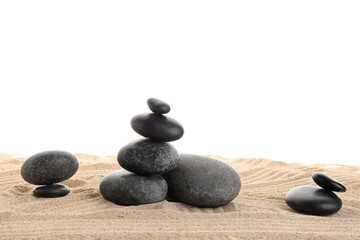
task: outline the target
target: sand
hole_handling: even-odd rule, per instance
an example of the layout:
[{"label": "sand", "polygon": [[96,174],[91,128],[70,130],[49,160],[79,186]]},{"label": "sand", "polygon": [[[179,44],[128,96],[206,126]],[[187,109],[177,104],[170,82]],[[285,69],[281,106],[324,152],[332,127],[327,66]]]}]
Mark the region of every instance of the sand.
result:
[{"label": "sand", "polygon": [[[241,192],[233,202],[225,206],[216,208],[199,208],[180,203],[164,201],[160,203],[138,206],[119,206],[103,199],[98,190],[99,181],[109,172],[119,169],[115,156],[101,157],[77,153],[80,163],[79,171],[70,179],[63,182],[71,188],[71,193],[64,198],[44,199],[34,197],[31,192],[35,186],[27,183],[21,178],[19,171],[24,158],[19,158],[12,154],[0,154],[0,239],[7,239],[170,239],[333,239],[360,239],[360,168],[352,166],[290,164],[258,158],[249,158],[229,159],[212,156],[231,165],[239,174],[242,180]],[[284,201],[285,193],[293,187],[301,185],[315,185],[311,178],[312,173],[317,171],[325,172],[343,182],[347,188],[347,192],[337,194],[343,199],[343,208],[337,213],[329,217],[311,216],[297,213],[290,209]]]}]

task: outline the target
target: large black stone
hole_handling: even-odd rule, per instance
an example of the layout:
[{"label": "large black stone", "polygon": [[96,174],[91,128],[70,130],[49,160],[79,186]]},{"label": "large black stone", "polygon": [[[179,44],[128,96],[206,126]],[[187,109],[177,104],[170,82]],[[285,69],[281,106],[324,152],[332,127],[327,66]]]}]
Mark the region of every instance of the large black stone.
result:
[{"label": "large black stone", "polygon": [[340,198],[336,194],[332,192],[316,186],[301,186],[291,189],[286,195],[285,200],[288,206],[297,211],[302,213],[314,215],[329,215],[335,213],[340,210],[342,206],[342,202]]},{"label": "large black stone", "polygon": [[173,171],[163,175],[168,184],[168,197],[173,200],[183,202],[192,205],[202,207],[215,207],[227,204],[231,202],[236,197],[240,191],[241,183],[238,173],[231,167],[225,163],[215,159],[191,154],[181,154],[179,166]]},{"label": "large black stone", "polygon": [[180,123],[174,119],[169,117],[152,113],[148,114],[146,113],[144,114],[140,114],[133,117],[131,121],[131,125],[135,132],[145,137],[158,141],[164,141],[166,142],[178,140],[182,137],[184,133],[184,129]]},{"label": "large black stone", "polygon": [[142,175],[152,175],[163,174],[172,170],[176,168],[179,162],[179,155],[176,149],[171,145],[165,142],[161,142],[155,141],[148,139],[141,139],[130,143],[122,148],[120,150],[118,154],[117,159],[120,165],[124,168],[132,172]]},{"label": "large black stone", "polygon": [[160,175],[148,176],[143,176],[132,173],[124,169],[122,169],[117,171],[110,173],[104,177],[100,183],[100,191],[102,195],[105,199],[120,205],[136,205],[153,203],[162,201],[166,198],[168,187],[166,182]]},{"label": "large black stone", "polygon": [[167,103],[161,100],[154,98],[150,98],[147,100],[147,104],[151,111],[156,114],[165,114],[169,112],[170,112],[170,105]]},{"label": "large black stone", "polygon": [[342,183],[335,179],[323,173],[317,172],[312,175],[312,177],[315,183],[321,187],[325,189],[330,191],[345,192],[346,190],[346,188]]},{"label": "large black stone", "polygon": [[59,184],[56,184],[52,185],[47,185],[39,187],[33,190],[34,195],[38,197],[49,198],[53,198],[62,197],[66,195],[70,192],[70,190],[67,186]]},{"label": "large black stone", "polygon": [[34,155],[27,159],[23,164],[21,168],[21,175],[24,180],[32,184],[41,185],[49,185],[63,181],[73,176],[77,172],[79,165],[79,163],[75,155],[68,152],[62,151],[45,151]]}]

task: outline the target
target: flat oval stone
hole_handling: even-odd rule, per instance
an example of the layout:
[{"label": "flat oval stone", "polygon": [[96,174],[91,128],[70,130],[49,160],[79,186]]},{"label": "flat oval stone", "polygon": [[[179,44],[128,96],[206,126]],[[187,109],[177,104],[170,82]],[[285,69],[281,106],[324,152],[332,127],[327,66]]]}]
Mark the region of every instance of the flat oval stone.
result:
[{"label": "flat oval stone", "polygon": [[173,171],[163,175],[168,184],[168,198],[177,201],[183,202],[194,206],[205,207],[215,207],[227,204],[231,202],[236,197],[240,191],[241,185],[241,181],[239,175],[232,167],[221,161],[211,158],[189,154],[181,154],[179,166]]},{"label": "flat oval stone", "polygon": [[105,199],[115,203],[119,205],[136,205],[153,203],[162,201],[166,198],[168,187],[166,182],[160,175],[148,176],[143,176],[135,174],[123,169],[112,172],[104,177],[100,183],[100,192]]},{"label": "flat oval stone", "polygon": [[147,100],[147,104],[149,108],[153,113],[158,114],[165,114],[169,112],[170,112],[170,105],[167,103],[161,100],[154,98],[150,98]]},{"label": "flat oval stone", "polygon": [[79,163],[75,155],[71,153],[63,151],[44,151],[46,152],[41,152],[30,157],[24,162],[21,168],[21,175],[23,179],[29,183],[37,185],[49,185],[63,181],[73,176],[77,172],[79,165]]},{"label": "flat oval stone", "polygon": [[328,215],[333,214],[340,210],[342,206],[342,202],[340,198],[336,194],[332,192],[316,186],[301,186],[293,188],[286,194],[285,202],[286,200],[287,205],[296,211],[307,214],[316,215]]},{"label": "flat oval stone", "polygon": [[346,188],[342,183],[335,179],[323,173],[317,172],[312,175],[312,177],[313,179],[316,184],[325,189],[330,191],[345,192],[346,190]]},{"label": "flat oval stone", "polygon": [[55,184],[53,185],[47,185],[39,187],[33,190],[34,195],[38,197],[49,198],[54,198],[66,196],[70,191],[70,190],[67,186],[59,184]]},{"label": "flat oval stone", "polygon": [[171,171],[177,167],[180,159],[177,150],[171,145],[165,142],[161,142],[155,141],[148,139],[141,139],[132,142],[120,149],[117,158],[118,162],[121,166],[129,171],[142,175],[152,175],[163,174],[167,172]]},{"label": "flat oval stone", "polygon": [[135,132],[147,138],[157,141],[164,141],[166,142],[178,140],[182,137],[184,133],[184,129],[180,123],[174,119],[162,115],[158,115],[153,113],[148,114],[140,114],[133,117],[131,121],[131,125]]}]

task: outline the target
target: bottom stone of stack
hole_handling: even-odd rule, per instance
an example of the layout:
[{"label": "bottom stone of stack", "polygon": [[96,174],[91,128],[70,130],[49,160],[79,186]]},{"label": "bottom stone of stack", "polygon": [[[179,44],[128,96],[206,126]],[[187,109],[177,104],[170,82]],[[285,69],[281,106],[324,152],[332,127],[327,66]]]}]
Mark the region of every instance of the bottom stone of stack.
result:
[{"label": "bottom stone of stack", "polygon": [[122,169],[110,173],[104,177],[100,183],[100,192],[105,199],[115,203],[119,205],[137,205],[154,203],[162,201],[166,198],[168,190],[168,186],[166,182],[161,175],[146,176],[138,175],[129,171]]}]

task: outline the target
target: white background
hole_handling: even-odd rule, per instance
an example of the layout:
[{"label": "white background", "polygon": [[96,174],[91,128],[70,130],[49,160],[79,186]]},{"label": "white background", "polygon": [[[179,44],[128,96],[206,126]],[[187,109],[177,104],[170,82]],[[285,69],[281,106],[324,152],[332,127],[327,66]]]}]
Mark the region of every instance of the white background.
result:
[{"label": "white background", "polygon": [[147,97],[156,97],[167,101],[173,108],[168,115],[180,121],[185,129],[185,137],[173,143],[181,153],[211,154],[227,157],[261,157],[284,161],[311,163],[317,162],[360,165],[360,117],[359,113],[360,93],[360,1],[183,1],[0,1],[0,151],[31,154],[44,150],[57,149],[103,155],[116,155],[121,146],[139,137],[131,128],[130,119],[137,113],[149,112],[146,103]]}]

